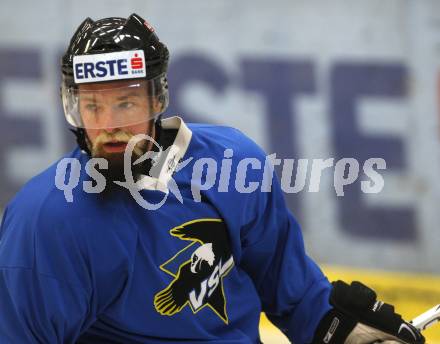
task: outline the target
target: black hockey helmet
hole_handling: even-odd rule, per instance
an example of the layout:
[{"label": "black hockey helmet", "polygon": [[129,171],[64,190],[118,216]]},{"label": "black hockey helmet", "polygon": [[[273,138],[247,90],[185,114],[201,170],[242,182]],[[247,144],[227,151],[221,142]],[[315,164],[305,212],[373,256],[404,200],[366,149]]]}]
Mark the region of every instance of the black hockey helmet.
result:
[{"label": "black hockey helmet", "polygon": [[[134,81],[128,87],[144,87],[149,93],[145,95],[159,101],[161,105],[153,107],[141,116],[125,116],[119,116],[119,122],[113,125],[116,127],[135,124],[142,121],[153,119],[162,113],[168,105],[168,86],[166,77],[169,55],[168,49],[159,39],[150,24],[136,14],[132,14],[127,19],[114,17],[101,19],[96,21],[88,18],[79,26],[72,38],[65,54],[62,59],[62,79],[61,92],[65,115],[68,122],[73,126],[79,128],[90,127],[99,128],[99,123],[85,123],[84,116],[80,112],[79,100],[84,91],[80,89],[79,84],[92,84],[113,81]],[[109,89],[108,85],[102,87],[104,91]]]},{"label": "black hockey helmet", "polygon": [[[85,19],[74,33],[66,52],[62,58],[62,79],[61,92],[63,105],[66,118],[69,124],[76,128],[74,132],[80,146],[84,151],[89,152],[85,131],[90,125],[86,124],[80,110],[80,99],[84,94],[79,86],[81,83],[90,84],[121,80],[132,81],[128,87],[144,87],[147,91],[146,97],[150,97],[160,105],[152,107],[141,116],[117,116],[121,119],[114,126],[130,125],[156,118],[167,109],[169,99],[166,75],[169,57],[169,52],[165,44],[160,41],[151,25],[137,14],[132,14],[128,18],[110,17],[94,21],[89,18]],[[113,56],[121,63],[115,64]],[[156,129],[160,125],[160,121],[156,121]],[[108,90],[108,85],[102,91]],[[97,123],[93,128],[99,128]]]},{"label": "black hockey helmet", "polygon": [[62,69],[63,81],[69,86],[74,85],[73,60],[74,56],[126,51],[133,50],[143,50],[144,52],[147,74],[145,79],[153,79],[167,72],[169,56],[169,52],[165,44],[160,41],[151,25],[137,14],[132,14],[128,18],[110,17],[94,21],[90,18],[86,18],[78,28],[72,38],[66,52],[62,58]]}]

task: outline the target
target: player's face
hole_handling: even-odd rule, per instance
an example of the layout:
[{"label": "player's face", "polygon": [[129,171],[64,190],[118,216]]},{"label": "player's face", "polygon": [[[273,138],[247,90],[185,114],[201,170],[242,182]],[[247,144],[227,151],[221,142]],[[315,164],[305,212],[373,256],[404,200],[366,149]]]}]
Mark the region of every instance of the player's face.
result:
[{"label": "player's face", "polygon": [[[153,137],[153,121],[149,120],[147,115],[156,104],[151,104],[152,98],[147,96],[146,84],[142,84],[138,87],[128,87],[131,81],[116,81],[118,82],[86,84],[79,85],[79,107],[83,123],[88,137],[90,141],[92,156],[111,158],[113,155],[119,155],[124,152],[128,142],[132,136],[139,134],[148,134]],[[136,147],[134,153],[140,153],[135,151],[145,147]],[[135,123],[128,125],[123,125],[126,123]]]}]

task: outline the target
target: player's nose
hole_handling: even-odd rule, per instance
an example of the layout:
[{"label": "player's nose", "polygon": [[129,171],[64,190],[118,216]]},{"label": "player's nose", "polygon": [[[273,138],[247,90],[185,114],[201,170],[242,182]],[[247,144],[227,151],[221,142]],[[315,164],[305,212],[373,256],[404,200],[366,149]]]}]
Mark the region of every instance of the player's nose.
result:
[{"label": "player's nose", "polygon": [[118,123],[118,115],[115,110],[111,107],[107,107],[103,113],[101,114],[100,123],[101,128],[108,132],[112,132],[116,130],[117,130],[120,125],[120,123]]}]

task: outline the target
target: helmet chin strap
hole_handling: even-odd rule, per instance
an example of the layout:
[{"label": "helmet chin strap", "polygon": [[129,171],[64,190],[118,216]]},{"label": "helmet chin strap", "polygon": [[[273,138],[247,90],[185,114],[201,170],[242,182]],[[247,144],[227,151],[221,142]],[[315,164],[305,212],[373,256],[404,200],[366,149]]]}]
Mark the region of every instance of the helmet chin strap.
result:
[{"label": "helmet chin strap", "polygon": [[[81,150],[86,153],[89,157],[92,157],[90,146],[90,141],[87,136],[86,132],[84,128],[78,128],[74,129],[68,129],[75,135],[76,141]],[[160,139],[162,131],[162,125],[161,123],[162,115],[160,115],[154,119],[154,129],[152,134],[153,138],[156,142],[160,142]]]},{"label": "helmet chin strap", "polygon": [[84,128],[78,128],[74,129],[68,129],[75,135],[76,141],[81,150],[91,157],[91,152],[89,148],[87,136]]},{"label": "helmet chin strap", "polygon": [[155,118],[154,124],[153,139],[160,145],[162,130],[162,115],[160,115]]}]

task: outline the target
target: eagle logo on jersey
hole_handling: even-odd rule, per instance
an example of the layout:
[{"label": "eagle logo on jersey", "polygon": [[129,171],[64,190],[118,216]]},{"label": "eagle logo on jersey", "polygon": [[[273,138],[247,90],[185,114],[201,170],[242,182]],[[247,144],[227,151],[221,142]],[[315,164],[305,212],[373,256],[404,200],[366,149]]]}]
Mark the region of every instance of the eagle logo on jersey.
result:
[{"label": "eagle logo on jersey", "polygon": [[[154,305],[159,314],[171,316],[181,311],[188,304],[195,314],[208,305],[227,325],[228,319],[226,308],[226,300],[223,285],[223,279],[233,267],[234,262],[229,245],[228,233],[224,222],[220,219],[200,219],[185,223],[170,230],[170,234],[182,240],[191,241],[189,245],[161,265],[160,269],[173,277],[172,281],[167,287],[156,294],[154,298]],[[173,273],[173,264],[177,271]]]}]

